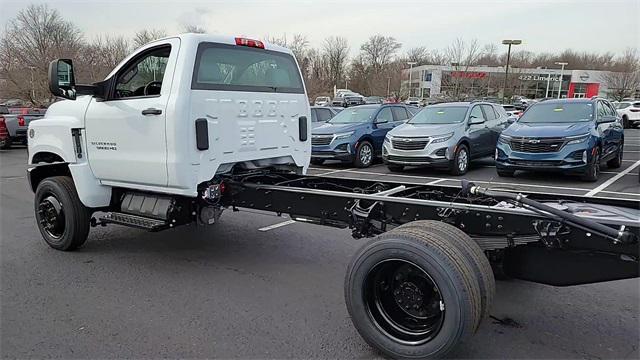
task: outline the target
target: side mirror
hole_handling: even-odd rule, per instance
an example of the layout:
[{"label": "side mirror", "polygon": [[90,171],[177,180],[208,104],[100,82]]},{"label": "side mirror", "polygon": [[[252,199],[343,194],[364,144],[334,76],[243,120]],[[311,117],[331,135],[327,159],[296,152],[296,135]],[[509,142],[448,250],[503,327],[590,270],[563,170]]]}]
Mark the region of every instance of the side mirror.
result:
[{"label": "side mirror", "polygon": [[598,119],[597,122],[598,124],[605,123],[609,123],[614,122],[618,119],[614,116],[609,115],[605,116],[604,116]]},{"label": "side mirror", "polygon": [[76,99],[75,79],[73,67],[73,63],[71,59],[56,59],[51,62],[49,66],[49,89],[53,95],[72,100]]},{"label": "side mirror", "polygon": [[481,124],[485,122],[485,120],[480,118],[478,118],[474,116],[470,116],[469,120],[469,124],[472,125]]},{"label": "side mirror", "polygon": [[390,121],[387,119],[375,119],[377,120],[373,123],[378,124],[388,123]]}]

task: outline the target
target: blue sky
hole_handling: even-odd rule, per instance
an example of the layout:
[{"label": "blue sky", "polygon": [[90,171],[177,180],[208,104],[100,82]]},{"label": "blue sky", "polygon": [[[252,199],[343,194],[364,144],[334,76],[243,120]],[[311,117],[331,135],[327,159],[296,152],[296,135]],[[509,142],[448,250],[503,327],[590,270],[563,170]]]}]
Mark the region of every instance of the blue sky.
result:
[{"label": "blue sky", "polygon": [[[348,0],[294,1],[278,0],[194,1],[54,0],[45,2],[60,11],[63,16],[81,28],[89,39],[99,34],[117,34],[129,36],[142,28],[164,28],[169,33],[179,33],[183,23],[196,24],[206,28],[208,32],[263,38],[267,35],[279,36],[300,33],[306,34],[312,45],[319,46],[328,35],[342,35],[348,39],[354,53],[371,34],[378,33],[393,36],[404,45],[402,49],[422,45],[432,48],[444,48],[456,38],[477,39],[481,44],[492,43],[499,45],[503,38],[523,39],[520,49],[534,51],[556,51],[566,49],[621,53],[625,48],[640,45],[640,0],[589,1],[549,0],[450,1],[368,1]],[[0,0],[0,29],[29,1]]]}]

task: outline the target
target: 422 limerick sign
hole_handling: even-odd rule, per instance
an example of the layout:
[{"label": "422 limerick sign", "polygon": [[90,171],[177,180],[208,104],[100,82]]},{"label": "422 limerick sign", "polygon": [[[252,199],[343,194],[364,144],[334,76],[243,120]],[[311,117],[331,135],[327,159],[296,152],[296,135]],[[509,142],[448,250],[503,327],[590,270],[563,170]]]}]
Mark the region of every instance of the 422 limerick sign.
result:
[{"label": "422 limerick sign", "polygon": [[561,81],[560,80],[560,75],[548,75],[528,74],[524,74],[526,75],[521,75],[517,78],[520,80],[527,81],[547,81],[547,78],[550,77],[550,81],[555,82]]}]

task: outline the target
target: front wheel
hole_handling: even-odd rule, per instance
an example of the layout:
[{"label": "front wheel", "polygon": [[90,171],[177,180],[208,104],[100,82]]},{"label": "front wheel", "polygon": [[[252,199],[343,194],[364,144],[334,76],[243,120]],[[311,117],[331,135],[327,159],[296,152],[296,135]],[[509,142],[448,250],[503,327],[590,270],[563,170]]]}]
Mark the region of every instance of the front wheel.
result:
[{"label": "front wheel", "polygon": [[623,128],[626,129],[630,128],[631,127],[629,121],[628,117],[625,114],[622,118]]},{"label": "front wheel", "polygon": [[585,181],[589,182],[593,182],[597,181],[599,176],[600,170],[600,152],[598,148],[595,149],[595,153],[593,156],[592,164],[588,167],[585,173],[582,177],[582,180]]},{"label": "front wheel", "polygon": [[68,251],[74,250],[83,245],[87,238],[90,226],[90,210],[82,204],[77,194],[73,180],[67,176],[56,176],[44,180],[39,183],[36,190],[34,205],[37,224],[43,238],[48,245],[57,250]]},{"label": "front wheel", "polygon": [[364,168],[368,167],[372,164],[374,156],[374,152],[373,147],[368,141],[363,141],[358,145],[355,156],[354,165],[359,168]]},{"label": "front wheel", "polygon": [[469,150],[466,145],[462,144],[457,146],[454,157],[453,161],[450,171],[452,175],[462,175],[466,173],[469,167],[470,157]]}]

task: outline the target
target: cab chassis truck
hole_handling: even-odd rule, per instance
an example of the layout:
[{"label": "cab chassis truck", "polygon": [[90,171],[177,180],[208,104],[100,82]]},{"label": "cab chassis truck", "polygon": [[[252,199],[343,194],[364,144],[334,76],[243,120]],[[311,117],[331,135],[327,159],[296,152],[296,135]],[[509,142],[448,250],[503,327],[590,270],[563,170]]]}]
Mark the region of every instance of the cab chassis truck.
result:
[{"label": "cab chassis truck", "polygon": [[87,239],[90,227],[116,224],[158,231],[185,225],[210,226],[218,222],[223,210],[258,209],[286,215],[297,221],[350,229],[354,238],[372,238],[355,253],[347,269],[344,286],[346,305],[355,327],[367,343],[392,358],[439,358],[472,335],[489,312],[495,290],[494,274],[556,286],[566,286],[638,277],[640,204],[635,201],[565,195],[559,196],[485,188],[463,180],[458,187],[305,176],[310,158],[310,133],[308,100],[296,61],[288,49],[251,39],[197,34],[187,34],[151,42],[131,54],[102,82],[91,85],[76,85],[71,59],[54,60],[50,66],[49,86],[54,95],[67,99],[51,105],[44,119],[29,124],[29,183],[35,194],[35,220],[47,245],[65,252],[79,248]]}]

